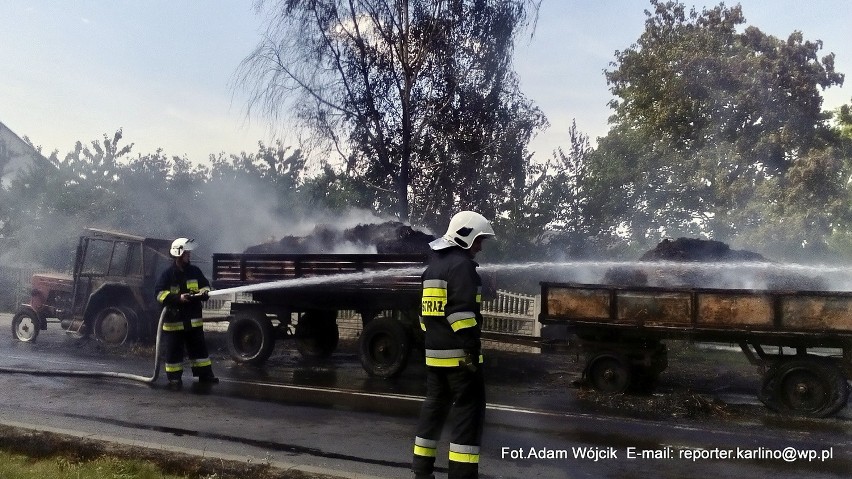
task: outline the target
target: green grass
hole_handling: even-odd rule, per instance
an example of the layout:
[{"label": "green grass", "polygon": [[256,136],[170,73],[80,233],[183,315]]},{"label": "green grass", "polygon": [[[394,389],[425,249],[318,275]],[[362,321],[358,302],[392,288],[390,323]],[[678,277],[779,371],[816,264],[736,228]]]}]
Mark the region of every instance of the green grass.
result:
[{"label": "green grass", "polygon": [[[189,476],[180,476],[164,473],[158,466],[146,461],[131,459],[121,459],[105,456],[100,457],[93,460],[73,460],[63,456],[40,458],[36,459],[23,455],[0,451],[0,479],[42,479],[46,478],[57,479],[196,479]],[[216,479],[218,475],[203,476],[203,479]]]},{"label": "green grass", "polygon": [[245,461],[195,455],[158,448],[148,448],[46,431],[39,431],[0,424],[0,479],[229,479],[320,479],[319,475],[274,468],[267,462],[253,462],[250,457]]}]

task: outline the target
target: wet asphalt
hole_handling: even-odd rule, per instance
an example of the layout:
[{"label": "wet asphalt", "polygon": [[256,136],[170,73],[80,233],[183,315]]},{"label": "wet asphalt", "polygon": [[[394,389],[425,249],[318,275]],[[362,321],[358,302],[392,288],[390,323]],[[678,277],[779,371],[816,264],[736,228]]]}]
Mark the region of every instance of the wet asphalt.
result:
[{"label": "wet asphalt", "polygon": [[[248,367],[234,363],[227,356],[222,333],[209,332],[208,341],[221,384],[210,387],[193,384],[187,376],[181,390],[168,390],[162,377],[151,385],[120,379],[12,374],[0,374],[0,423],[171,451],[177,451],[324,474],[335,477],[411,477],[408,466],[415,424],[423,393],[422,368],[416,361],[396,380],[371,379],[360,367],[354,345],[345,343],[329,360],[305,360],[287,343],[278,343],[274,355],[264,367]],[[648,397],[598,398],[571,385],[579,376],[579,358],[566,353],[537,355],[486,350],[488,399],[481,468],[482,478],[646,477],[676,478],[685,477],[849,477],[852,470],[852,420],[848,408],[838,417],[826,419],[791,419],[767,411],[750,393],[756,378],[736,371],[714,371],[713,381],[698,381],[685,367],[663,376],[658,393]],[[71,338],[54,325],[33,343],[14,342],[9,333],[9,315],[0,315],[0,367],[24,370],[98,370],[150,375],[153,358],[150,346],[107,348],[94,342]],[[693,409],[671,399],[695,398],[701,403]],[[439,451],[439,477],[445,477],[446,460]],[[800,456],[794,460],[779,457],[787,449]],[[714,413],[710,404],[725,403],[721,413]]]}]

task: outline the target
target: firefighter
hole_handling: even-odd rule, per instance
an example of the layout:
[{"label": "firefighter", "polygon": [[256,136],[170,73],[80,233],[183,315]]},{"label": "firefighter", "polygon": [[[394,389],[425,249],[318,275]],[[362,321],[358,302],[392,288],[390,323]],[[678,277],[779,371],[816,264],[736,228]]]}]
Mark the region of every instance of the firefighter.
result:
[{"label": "firefighter", "polygon": [[157,301],[170,310],[164,319],[162,327],[162,337],[165,348],[165,369],[169,386],[178,389],[182,383],[184,348],[191,362],[192,375],[197,377],[200,383],[214,384],[220,382],[213,373],[203,330],[201,301],[207,301],[210,288],[209,282],[200,269],[191,263],[191,251],[197,246],[193,239],[179,238],[171,243],[170,254],[174,259],[174,263],[162,273],[155,287]]},{"label": "firefighter", "polygon": [[485,404],[485,391],[480,340],[482,321],[480,310],[482,283],[473,258],[482,248],[482,241],[495,235],[489,221],[477,212],[463,210],[452,217],[446,234],[429,244],[433,251],[423,277],[422,306],[420,324],[425,333],[425,359],[427,367],[426,380],[427,394],[423,403],[415,439],[412,467],[416,479],[435,479],[433,474],[437,447],[446,418],[452,413],[453,421],[449,447],[449,479],[477,478]]}]

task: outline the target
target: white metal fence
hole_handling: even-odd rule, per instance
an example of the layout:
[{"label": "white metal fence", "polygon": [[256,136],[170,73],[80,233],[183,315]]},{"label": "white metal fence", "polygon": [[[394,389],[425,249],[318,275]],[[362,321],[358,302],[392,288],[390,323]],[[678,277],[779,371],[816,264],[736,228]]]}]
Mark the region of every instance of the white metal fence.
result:
[{"label": "white metal fence", "polygon": [[[540,347],[508,340],[508,336],[524,336],[532,338],[540,337],[540,324],[538,320],[540,309],[540,296],[529,295],[502,290],[498,290],[495,298],[482,303],[481,312],[484,320],[483,331],[496,334],[488,335],[497,339],[487,339],[482,342],[485,348],[516,351],[518,352],[541,353]],[[501,333],[507,335],[507,339],[499,339]]]},{"label": "white metal fence", "polygon": [[540,311],[538,297],[536,296],[502,290],[498,290],[496,298],[482,303],[481,311],[484,318],[483,330],[492,332],[521,335],[536,337],[540,336],[540,326],[537,320]]}]

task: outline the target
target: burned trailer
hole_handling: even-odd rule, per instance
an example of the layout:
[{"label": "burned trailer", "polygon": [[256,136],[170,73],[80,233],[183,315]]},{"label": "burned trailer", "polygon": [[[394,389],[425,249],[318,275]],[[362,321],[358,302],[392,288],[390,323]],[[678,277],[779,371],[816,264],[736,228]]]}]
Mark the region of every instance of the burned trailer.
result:
[{"label": "burned trailer", "polygon": [[276,340],[293,338],[301,355],[309,357],[328,357],[337,348],[339,337],[337,319],[339,311],[355,311],[361,316],[363,328],[359,340],[359,357],[367,374],[385,378],[397,375],[406,367],[413,348],[422,347],[423,337],[419,324],[420,303],[422,290],[421,277],[427,255],[413,254],[315,254],[243,253],[241,254],[213,254],[213,286],[218,289],[248,287],[251,300],[231,301],[227,337],[229,353],[235,361],[255,365],[263,364],[272,354]]},{"label": "burned trailer", "polygon": [[684,288],[630,287],[594,284],[552,283],[541,283],[542,299],[540,322],[544,324],[565,324],[576,337],[585,356],[584,381],[593,388],[606,393],[620,393],[630,390],[650,390],[668,363],[666,340],[683,339],[699,342],[737,344],[752,364],[765,370],[757,397],[770,409],[787,414],[817,417],[831,416],[846,406],[849,398],[849,381],[852,376],[852,292],[743,290]]}]

